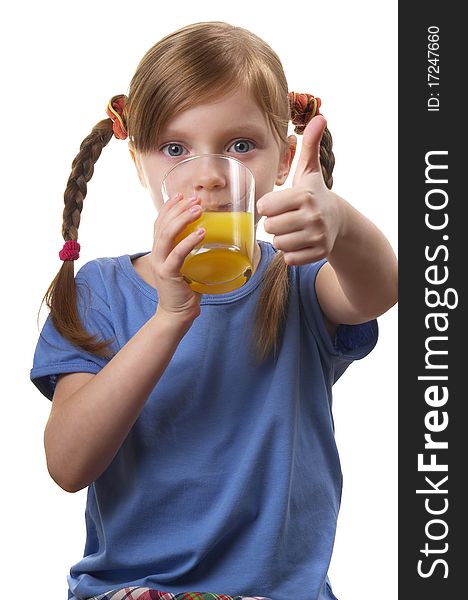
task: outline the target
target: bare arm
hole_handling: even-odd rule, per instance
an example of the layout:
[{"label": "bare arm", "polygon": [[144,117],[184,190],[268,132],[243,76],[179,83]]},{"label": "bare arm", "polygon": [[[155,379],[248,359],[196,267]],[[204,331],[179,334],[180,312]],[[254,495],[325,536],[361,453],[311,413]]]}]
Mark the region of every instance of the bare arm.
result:
[{"label": "bare arm", "polygon": [[53,400],[51,413],[46,426],[44,438],[48,468],[52,478],[65,490],[75,492],[87,486],[105,470],[114,457],[140,413],[150,393],[159,380],[170,361],[180,341],[190,326],[163,313],[157,312],[127,343],[97,375],[78,373],[62,376],[57,384]]},{"label": "bare arm", "polygon": [[57,385],[44,438],[48,469],[53,479],[64,489],[71,492],[84,488],[100,476],[113,459],[142,410],[146,400],[164,372],[182,339],[200,313],[200,295],[192,291],[180,274],[180,269],[186,257],[205,234],[194,232],[175,245],[174,239],[187,225],[198,217],[200,211],[193,212],[193,202],[177,196],[163,204],[154,227],[154,243],[150,262],[158,295],[158,306],[156,312],[124,346],[100,372],[95,375],[76,373],[61,377]]},{"label": "bare arm", "polygon": [[398,290],[397,263],[396,257],[387,239],[375,225],[343,199],[337,197],[343,215],[341,221],[343,225],[332,250],[328,257],[328,262],[319,272],[316,285],[317,293],[321,307],[327,318],[333,324],[345,323],[349,324],[365,322],[383,314],[396,303]]}]

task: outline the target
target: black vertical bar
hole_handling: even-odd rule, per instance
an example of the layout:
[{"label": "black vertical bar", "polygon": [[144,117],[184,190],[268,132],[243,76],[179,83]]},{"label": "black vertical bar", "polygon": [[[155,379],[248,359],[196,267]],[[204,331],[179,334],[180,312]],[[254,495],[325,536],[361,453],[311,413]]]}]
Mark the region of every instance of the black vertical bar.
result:
[{"label": "black vertical bar", "polygon": [[464,91],[466,87],[467,29],[461,14],[461,3],[429,1],[418,4],[399,3],[399,251],[400,273],[399,324],[399,598],[415,600],[440,600],[467,597],[468,568],[465,564],[467,532],[468,438],[468,334],[467,321],[468,233],[466,178],[468,174],[467,154],[468,140],[468,103]]}]

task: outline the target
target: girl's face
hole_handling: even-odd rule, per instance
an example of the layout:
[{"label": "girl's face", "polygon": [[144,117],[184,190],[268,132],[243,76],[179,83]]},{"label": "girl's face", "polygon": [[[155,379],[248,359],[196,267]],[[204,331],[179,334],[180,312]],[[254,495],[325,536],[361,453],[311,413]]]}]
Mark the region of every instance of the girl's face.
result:
[{"label": "girl's face", "polygon": [[[163,202],[161,191],[161,184],[164,176],[171,167],[190,156],[201,154],[221,154],[234,157],[243,162],[252,172],[255,178],[256,200],[273,190],[274,185],[282,185],[288,176],[296,146],[296,136],[289,136],[287,146],[278,140],[264,114],[254,100],[243,92],[238,91],[224,95],[220,100],[195,106],[177,115],[166,124],[161,133],[157,149],[149,153],[141,154],[130,149],[142,185],[149,190],[156,208],[159,209]],[[256,214],[255,223],[258,219]]]}]

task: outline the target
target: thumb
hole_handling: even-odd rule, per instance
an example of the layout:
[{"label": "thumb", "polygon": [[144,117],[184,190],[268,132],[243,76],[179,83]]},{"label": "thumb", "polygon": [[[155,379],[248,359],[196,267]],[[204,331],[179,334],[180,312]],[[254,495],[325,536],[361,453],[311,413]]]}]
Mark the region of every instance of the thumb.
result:
[{"label": "thumb", "polygon": [[317,173],[321,175],[320,154],[320,143],[327,121],[323,115],[315,115],[309,122],[303,133],[303,137],[301,151],[297,164],[292,183],[293,187],[300,185],[303,180],[308,174]]}]

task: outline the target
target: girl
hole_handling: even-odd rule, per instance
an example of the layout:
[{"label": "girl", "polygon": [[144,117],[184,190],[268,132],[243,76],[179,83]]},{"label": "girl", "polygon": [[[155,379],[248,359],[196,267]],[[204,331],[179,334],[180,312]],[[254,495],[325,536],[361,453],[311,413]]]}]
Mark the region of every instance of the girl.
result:
[{"label": "girl", "polygon": [[[109,118],[98,123],[80,146],[65,193],[63,265],[45,295],[50,311],[36,348],[30,379],[53,402],[44,437],[49,474],[63,489],[72,492],[88,487],[86,515],[87,537],[83,558],[70,569],[68,598],[244,598],[254,596],[276,600],[329,600],[334,598],[327,576],[341,495],[341,475],[331,413],[332,386],[352,361],[368,354],[377,342],[376,318],[396,303],[397,271],[395,256],[383,233],[331,189],[334,161],[331,136],[319,111],[321,100],[310,95],[289,93],[280,60],[267,44],[246,30],[221,22],[192,24],[164,38],[146,53],[135,72],[127,96],[113,97],[107,108]],[[253,277],[242,287],[224,295],[195,294],[179,272],[185,259],[206,233],[201,227],[176,244],[177,236],[201,215],[200,199],[175,196],[163,204],[160,191],[161,180],[171,166],[190,155],[220,153],[241,159],[255,175],[257,220],[265,215],[265,231],[274,235],[273,243],[257,242]],[[148,189],[158,210],[152,251],[90,261],[74,276],[73,261],[78,258],[78,228],[84,199],[96,160],[111,137],[126,139],[142,185]],[[272,192],[287,179],[295,153],[296,136],[286,136],[289,118],[304,137],[291,188]]]}]

